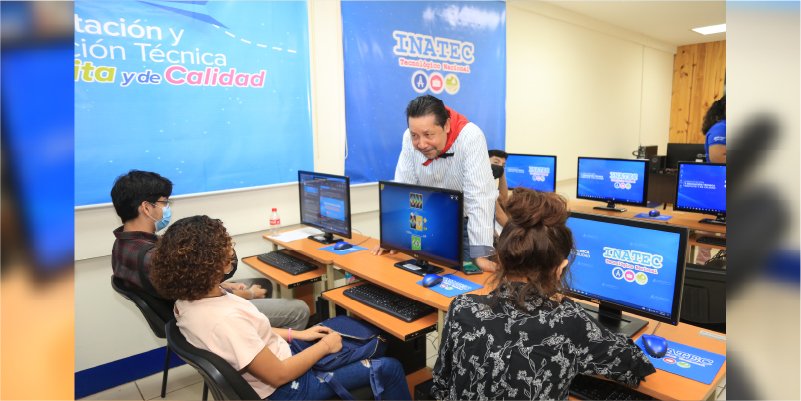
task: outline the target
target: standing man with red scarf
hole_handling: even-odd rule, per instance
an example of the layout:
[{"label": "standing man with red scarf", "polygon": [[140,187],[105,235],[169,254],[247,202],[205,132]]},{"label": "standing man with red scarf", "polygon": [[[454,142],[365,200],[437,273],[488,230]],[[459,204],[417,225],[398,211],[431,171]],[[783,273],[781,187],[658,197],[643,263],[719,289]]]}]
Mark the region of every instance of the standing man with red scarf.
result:
[{"label": "standing man with red scarf", "polygon": [[488,157],[486,139],[481,129],[462,115],[447,106],[439,99],[429,94],[411,100],[406,109],[408,128],[403,135],[402,148],[396,168],[394,181],[463,191],[464,197],[464,209],[469,247],[464,259],[471,258],[483,271],[495,271],[496,265],[487,258],[494,255],[493,240],[495,201],[498,195]]}]

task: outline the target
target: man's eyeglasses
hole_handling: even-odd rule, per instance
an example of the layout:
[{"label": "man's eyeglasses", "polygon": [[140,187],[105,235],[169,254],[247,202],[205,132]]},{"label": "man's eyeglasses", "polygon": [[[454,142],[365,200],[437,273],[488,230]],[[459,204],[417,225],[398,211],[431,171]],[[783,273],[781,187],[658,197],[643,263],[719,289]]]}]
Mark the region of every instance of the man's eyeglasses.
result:
[{"label": "man's eyeglasses", "polygon": [[172,200],[158,200],[154,202],[151,203],[162,203],[166,206],[170,206],[174,203],[173,202]]}]

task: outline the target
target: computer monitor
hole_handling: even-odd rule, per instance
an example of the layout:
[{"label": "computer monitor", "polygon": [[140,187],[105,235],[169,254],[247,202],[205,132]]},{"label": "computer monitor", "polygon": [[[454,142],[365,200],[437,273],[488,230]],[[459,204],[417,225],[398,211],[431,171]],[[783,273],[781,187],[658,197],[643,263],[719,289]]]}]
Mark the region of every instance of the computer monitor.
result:
[{"label": "computer monitor", "polygon": [[666,168],[672,169],[676,169],[679,162],[686,161],[692,162],[705,160],[705,151],[704,144],[674,143],[667,143]]},{"label": "computer monitor", "polygon": [[592,305],[583,305],[604,325],[612,330],[631,337],[648,323],[644,320],[622,315],[623,311],[675,325],[679,322],[688,231],[684,227],[644,221],[572,212],[566,224],[571,229],[575,243],[576,254],[570,268],[570,277],[566,294],[598,303],[597,308]]},{"label": "computer monitor", "polygon": [[699,221],[703,223],[726,225],[726,165],[722,164],[681,162],[678,166],[676,197],[673,210],[677,210],[716,215],[715,219],[704,218]]},{"label": "computer monitor", "polygon": [[457,269],[462,267],[463,213],[463,195],[459,191],[386,181],[379,181],[380,229],[380,246],[385,249],[394,250],[412,255],[414,259],[397,263],[395,266],[419,275],[429,274],[444,271],[428,262],[433,262]]},{"label": "computer monitor", "polygon": [[300,206],[301,223],[323,230],[323,234],[309,237],[311,239],[324,244],[329,244],[341,241],[343,239],[334,238],[333,233],[351,239],[351,219],[349,181],[349,177],[305,171],[298,171],[298,179]]},{"label": "computer monitor", "polygon": [[513,189],[519,187],[545,192],[554,192],[556,183],[556,156],[542,155],[516,154],[510,153],[506,159],[505,172],[508,188]]},{"label": "computer monitor", "polygon": [[647,201],[648,167],[649,160],[635,159],[637,160],[625,159],[578,157],[578,167],[577,198],[593,200],[606,201],[608,206],[594,208],[598,209],[623,212],[626,208],[617,208],[615,204],[618,203],[645,206]]}]

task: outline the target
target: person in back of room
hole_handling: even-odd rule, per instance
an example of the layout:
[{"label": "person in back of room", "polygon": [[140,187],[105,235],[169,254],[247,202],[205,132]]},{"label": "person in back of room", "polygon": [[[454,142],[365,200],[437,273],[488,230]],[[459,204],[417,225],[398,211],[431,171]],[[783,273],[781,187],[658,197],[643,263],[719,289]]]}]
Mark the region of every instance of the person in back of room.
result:
[{"label": "person in back of room", "polygon": [[[464,197],[465,230],[464,237],[464,256],[473,260],[475,265],[485,271],[495,271],[496,265],[490,258],[494,256],[493,239],[494,226],[493,221],[494,203],[498,195],[494,186],[489,161],[486,157],[487,151],[486,139],[482,130],[463,115],[448,107],[439,99],[429,94],[411,100],[406,108],[407,128],[403,134],[401,151],[396,167],[394,179],[397,182],[463,191]],[[375,255],[383,252],[379,247],[372,250]]]},{"label": "person in back of room", "polygon": [[[705,142],[706,162],[726,164],[726,97],[725,95],[712,103],[706,113],[702,125],[702,132],[705,137]],[[712,250],[710,247],[698,246],[696,254],[695,263],[702,264],[707,262],[711,257]]]},{"label": "person in back of room", "polygon": [[705,137],[705,142],[706,160],[711,163],[726,163],[726,97],[725,95],[712,103],[705,116],[702,125],[702,132]]},{"label": "person in back of room", "polygon": [[[158,239],[156,232],[162,230],[169,224],[171,216],[171,204],[172,182],[156,173],[136,170],[131,171],[117,178],[111,191],[111,197],[117,215],[121,218],[123,225],[113,231],[116,238],[112,250],[112,267],[114,276],[123,280],[130,286],[163,303],[166,309],[171,309],[173,300],[164,299],[154,288],[148,277],[153,249]],[[308,322],[310,311],[305,302],[298,300],[272,299],[265,298],[266,290],[257,285],[248,287],[240,283],[221,283],[222,287],[238,296],[250,300],[278,326],[299,330],[304,328]],[[235,256],[231,261],[233,269],[230,275],[224,277],[223,281],[231,278],[237,267],[238,261]]]},{"label": "person in back of room", "polygon": [[[272,326],[270,319],[258,311],[253,304],[222,289],[219,284],[223,276],[233,270],[230,261],[234,254],[232,241],[221,221],[204,216],[193,216],[178,220],[168,229],[156,245],[150,277],[156,289],[167,298],[176,299],[174,310],[177,326],[190,344],[218,355],[236,369],[262,399],[279,400],[320,400],[331,399],[337,395],[331,386],[318,378],[311,368],[321,358],[342,349],[342,338],[337,332],[320,325],[304,330],[283,329]],[[373,360],[358,361],[333,370],[339,384],[349,390],[370,386],[372,373],[383,387],[383,398],[389,400],[411,400],[402,365],[396,360],[387,356]],[[293,355],[289,343],[293,338],[316,343]]]},{"label": "person in back of room", "polygon": [[504,150],[493,149],[488,151],[491,166],[494,179],[498,180],[498,197],[495,203],[495,238],[499,235],[506,223],[508,219],[502,205],[504,205],[508,199],[508,186],[505,173],[505,166],[508,155]]},{"label": "person in back of room", "polygon": [[570,261],[574,252],[573,234],[565,224],[569,214],[566,201],[561,195],[516,188],[506,206],[509,219],[498,241],[498,270],[490,281],[494,288],[489,295],[462,294],[454,298],[446,315],[438,359],[434,368],[432,394],[438,400],[508,399],[567,399],[571,382],[577,374],[601,375],[631,386],[637,386],[644,377],[656,370],[638,346],[625,336],[614,333],[601,325],[576,302],[562,295],[560,290],[569,274]]}]

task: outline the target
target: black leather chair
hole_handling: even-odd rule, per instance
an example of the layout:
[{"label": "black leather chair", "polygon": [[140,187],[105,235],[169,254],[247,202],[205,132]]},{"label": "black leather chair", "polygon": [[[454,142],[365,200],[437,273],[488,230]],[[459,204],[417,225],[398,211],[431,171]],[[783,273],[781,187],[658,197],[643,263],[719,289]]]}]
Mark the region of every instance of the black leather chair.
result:
[{"label": "black leather chair", "polygon": [[688,263],[685,270],[684,289],[681,310],[681,321],[701,327],[720,332],[726,333],[726,269],[718,266],[692,264]]},{"label": "black leather chair", "polygon": [[[116,277],[112,276],[111,284],[113,289],[125,298],[133,302],[142,313],[154,334],[159,338],[166,338],[165,329],[166,321],[174,320],[173,309],[173,303],[165,300],[153,297],[146,293],[129,287],[124,281]],[[161,398],[165,398],[170,358],[170,349],[168,344],[164,365],[161,393]]]},{"label": "black leather chair", "polygon": [[188,342],[178,328],[174,319],[166,324],[166,333],[168,345],[178,356],[188,364],[196,369],[204,379],[204,401],[206,397],[206,389],[210,390],[215,400],[261,400],[259,396],[240,374],[226,361],[214,353],[195,347]]},{"label": "black leather chair", "polygon": [[[210,390],[215,400],[219,401],[226,400],[261,400],[258,395],[239,373],[226,361],[214,353],[195,347],[188,342],[180,331],[175,320],[171,320],[167,324],[165,330],[169,347],[183,360],[198,371],[204,379],[203,400],[207,400],[207,390]],[[355,400],[374,400],[370,385],[361,388],[350,391]]]}]

